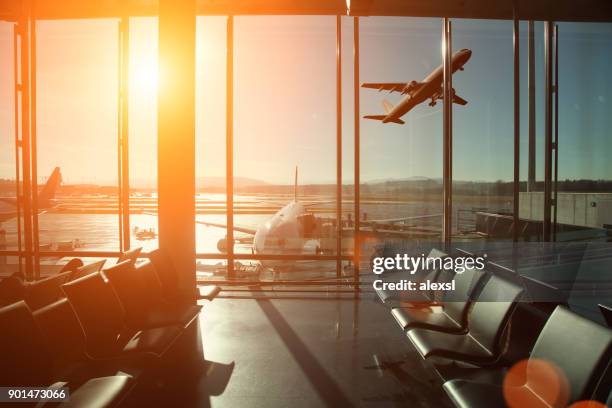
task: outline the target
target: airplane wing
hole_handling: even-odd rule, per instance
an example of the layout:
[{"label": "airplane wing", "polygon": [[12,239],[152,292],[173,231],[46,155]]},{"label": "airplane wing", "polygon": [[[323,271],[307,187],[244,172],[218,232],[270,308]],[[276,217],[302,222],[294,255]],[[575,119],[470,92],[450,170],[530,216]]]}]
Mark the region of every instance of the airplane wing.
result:
[{"label": "airplane wing", "polygon": [[408,83],[365,83],[361,86],[365,88],[376,89],[380,91],[385,90],[386,90],[390,92],[399,92],[401,93],[405,88],[407,84]]},{"label": "airplane wing", "polygon": [[[233,229],[236,231],[251,235],[255,235],[256,231],[256,229],[247,227],[239,226],[234,225]],[[219,223],[215,223],[203,221],[196,220],[195,223],[207,226],[222,228],[223,228],[227,229],[227,225]],[[157,216],[157,214],[151,213],[141,213],[146,215]]]},{"label": "airplane wing", "polygon": [[[255,235],[256,231],[256,229],[247,227],[238,226],[234,225],[233,229],[236,231],[251,235]],[[204,221],[200,221],[196,220],[196,223],[199,224],[207,226],[222,228],[227,228],[227,225],[218,223],[213,223]]]}]

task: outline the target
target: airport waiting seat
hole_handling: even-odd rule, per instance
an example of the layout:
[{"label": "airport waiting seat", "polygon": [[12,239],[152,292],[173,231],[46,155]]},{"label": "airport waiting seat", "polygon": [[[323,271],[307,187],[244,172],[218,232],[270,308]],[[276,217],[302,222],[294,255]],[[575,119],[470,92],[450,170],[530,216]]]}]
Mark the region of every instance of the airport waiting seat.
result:
[{"label": "airport waiting seat", "polygon": [[[53,351],[49,349],[47,339],[39,328],[32,314],[30,309],[23,300],[0,309],[0,358],[2,365],[0,372],[0,386],[30,386],[54,388],[65,386],[70,387],[70,407],[114,407],[124,398],[133,385],[132,377],[126,374],[91,378],[86,378],[81,382],[74,381],[68,382],[55,376],[52,361],[54,357]],[[103,401],[104,405],[99,404]]]},{"label": "airport waiting seat", "polygon": [[123,359],[99,360],[93,359],[87,354],[85,333],[72,307],[67,298],[64,298],[31,313],[44,338],[45,347],[50,357],[52,378],[79,383],[91,377],[109,376],[127,373],[134,377],[139,376],[147,362],[140,363],[138,359],[127,357]]},{"label": "airport waiting seat", "polygon": [[479,365],[487,365],[496,362],[499,358],[502,351],[500,345],[502,336],[509,318],[522,291],[521,287],[497,276],[491,276],[485,284],[472,306],[467,318],[468,331],[462,334],[448,333],[439,331],[417,328],[408,331],[407,336],[421,355],[425,358],[435,356],[453,360],[457,360]]},{"label": "airport waiting seat", "polygon": [[402,330],[407,330],[415,328],[421,328],[449,332],[461,332],[466,330],[467,315],[473,293],[479,288],[479,283],[484,277],[484,272],[472,269],[467,269],[462,273],[455,274],[455,290],[445,292],[445,298],[442,302],[442,307],[439,311],[428,308],[401,307],[392,309],[391,313]]},{"label": "airport waiting seat", "polygon": [[60,269],[59,273],[68,272],[73,272],[84,265],[83,261],[79,258],[72,258]]},{"label": "airport waiting seat", "polygon": [[[612,330],[604,327],[574,313],[562,306],[558,306],[545,324],[533,348],[525,369],[516,380],[506,379],[506,397],[501,383],[484,383],[459,379],[450,380],[444,384],[444,389],[457,407],[472,408],[503,407],[507,405],[505,397],[514,402],[513,406],[546,407],[565,407],[577,401],[597,399],[605,402],[612,385],[601,380],[612,359]],[[552,401],[550,390],[557,386],[566,387]],[[556,369],[542,370],[541,361]],[[534,361],[540,362],[539,366]]]},{"label": "airport waiting seat", "polygon": [[598,304],[598,307],[608,327],[612,328],[612,306],[602,304]]},{"label": "airport waiting seat", "polygon": [[8,305],[14,303],[18,301],[23,300],[25,293],[25,284],[23,278],[17,273],[13,273],[12,275],[7,277],[0,280],[0,307]]},{"label": "airport waiting seat", "polygon": [[129,327],[141,329],[176,325],[187,327],[193,320],[197,318],[202,308],[198,305],[186,303],[168,303],[163,296],[163,290],[154,266],[149,260],[135,266],[127,260],[102,271],[105,277],[106,276],[117,294],[125,310],[126,322]]},{"label": "airport waiting seat", "polygon": [[140,255],[142,251],[142,247],[136,247],[138,248],[134,248],[122,253],[119,257],[116,263],[118,264],[128,260],[132,263],[130,264],[135,264],[136,261]]},{"label": "airport waiting seat", "polygon": [[103,267],[106,261],[102,260],[83,265],[75,269],[70,276],[69,281],[75,280],[93,273],[99,272]]},{"label": "airport waiting seat", "polygon": [[[174,304],[186,303],[179,287],[179,282],[178,273],[169,255],[161,249],[157,249],[149,253],[150,260],[153,265],[161,284],[163,297],[166,302]],[[199,286],[197,295],[198,299],[205,299],[211,301],[220,293],[220,288],[215,285],[209,285],[207,286]]]},{"label": "airport waiting seat", "polygon": [[63,272],[25,285],[24,299],[28,305],[32,310],[40,308],[54,302],[64,295],[60,287],[68,280],[73,272]]},{"label": "airport waiting seat", "polygon": [[[398,305],[401,302],[430,302],[435,299],[436,295],[433,291],[419,291],[403,292],[399,293],[395,291],[383,289],[377,289],[376,293],[383,304],[389,305],[393,307]],[[411,280],[416,282],[429,280],[433,282],[445,282],[451,279],[453,274],[449,272],[436,269],[429,272],[423,276],[423,270],[417,271],[413,274],[408,271],[402,271],[386,272],[381,275],[381,279],[386,282],[396,282],[405,279]],[[427,254],[427,259],[442,258],[449,256],[446,253],[434,248]]]},{"label": "airport waiting seat", "polygon": [[0,375],[0,386],[33,386],[47,383],[44,373],[49,369],[48,361],[45,357],[45,346],[41,339],[40,333],[27,304],[23,301],[19,301],[10,305],[0,308],[0,360],[1,364]]},{"label": "airport waiting seat", "polygon": [[113,288],[103,277],[100,273],[94,273],[63,285],[62,288],[73,307],[86,335],[87,352],[94,358],[105,358],[119,356],[128,353],[144,353],[151,354],[157,357],[162,357],[178,338],[182,332],[182,328],[178,326],[168,326],[139,330],[127,327],[123,307]]}]

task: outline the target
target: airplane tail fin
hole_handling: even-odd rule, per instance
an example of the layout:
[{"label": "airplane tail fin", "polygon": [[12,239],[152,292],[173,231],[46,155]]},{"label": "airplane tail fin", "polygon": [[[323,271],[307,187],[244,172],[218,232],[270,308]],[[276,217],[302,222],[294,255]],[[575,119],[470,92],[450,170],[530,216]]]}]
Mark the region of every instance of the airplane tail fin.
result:
[{"label": "airplane tail fin", "polygon": [[382,102],[384,110],[388,115],[391,111],[392,111],[393,107],[392,103],[385,99]]},{"label": "airplane tail fin", "polygon": [[[369,119],[382,121],[386,119],[387,119],[387,115],[368,115],[364,116],[365,119]],[[398,118],[394,118],[392,119],[388,119],[389,122],[392,122],[398,124],[404,124],[406,123],[402,120]]]},{"label": "airplane tail fin", "polygon": [[54,199],[56,191],[62,181],[62,177],[61,175],[60,168],[56,167],[51,174],[43,188],[40,192],[38,196],[38,208],[44,208],[50,206],[50,201]]},{"label": "airplane tail fin", "polygon": [[297,164],[295,168],[294,187],[294,201],[297,202],[298,188],[298,167]]}]

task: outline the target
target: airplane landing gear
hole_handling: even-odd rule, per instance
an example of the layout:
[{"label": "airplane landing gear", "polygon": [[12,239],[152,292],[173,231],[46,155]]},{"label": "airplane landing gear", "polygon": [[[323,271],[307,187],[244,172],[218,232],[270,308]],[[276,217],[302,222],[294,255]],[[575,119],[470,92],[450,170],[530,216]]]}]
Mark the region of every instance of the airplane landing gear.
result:
[{"label": "airplane landing gear", "polygon": [[431,107],[434,107],[437,103],[435,99],[433,98],[432,98],[428,105]]}]

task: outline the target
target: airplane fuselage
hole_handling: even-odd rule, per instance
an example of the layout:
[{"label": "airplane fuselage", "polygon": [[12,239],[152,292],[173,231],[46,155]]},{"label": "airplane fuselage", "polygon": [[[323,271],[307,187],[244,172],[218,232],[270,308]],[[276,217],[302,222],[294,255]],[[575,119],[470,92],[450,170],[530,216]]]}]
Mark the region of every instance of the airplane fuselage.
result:
[{"label": "airplane fuselage", "polygon": [[[277,212],[270,219],[263,223],[257,228],[253,241],[253,249],[256,254],[289,255],[288,254],[294,255],[303,253],[305,242],[306,242],[302,228],[299,222],[299,217],[306,213],[304,205],[299,202],[292,201]],[[278,261],[263,261],[262,265],[270,266],[278,264]]]},{"label": "airplane fuselage", "polygon": [[[417,105],[422,103],[429,99],[433,99],[435,101],[437,94],[441,92],[443,80],[443,65],[440,65],[420,83],[424,84],[411,91],[389,112],[387,116],[382,122],[385,123],[392,122],[400,118],[412,109]],[[471,51],[467,49],[462,49],[453,55],[452,60],[452,72],[462,69],[471,56]]]}]

